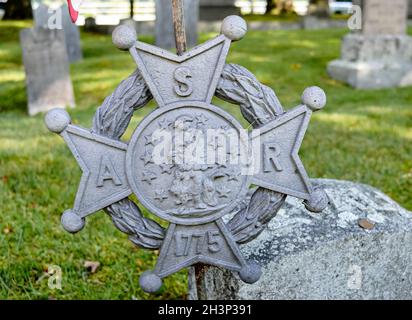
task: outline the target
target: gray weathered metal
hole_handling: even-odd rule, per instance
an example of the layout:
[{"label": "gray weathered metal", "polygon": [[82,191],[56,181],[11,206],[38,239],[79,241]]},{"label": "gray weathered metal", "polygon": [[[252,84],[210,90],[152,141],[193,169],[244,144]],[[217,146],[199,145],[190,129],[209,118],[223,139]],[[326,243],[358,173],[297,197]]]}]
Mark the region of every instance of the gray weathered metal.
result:
[{"label": "gray weathered metal", "polygon": [[[63,110],[52,110],[46,116],[46,124],[51,131],[62,135],[78,162],[83,173],[73,209],[66,211],[62,217],[63,228],[72,233],[83,229],[85,217],[101,209],[109,214],[117,228],[129,235],[132,242],[147,249],[161,249],[155,270],[143,273],[140,279],[141,288],[148,292],[155,292],[162,286],[162,278],[199,262],[219,266],[238,272],[241,279],[247,283],[254,283],[261,277],[260,267],[252,261],[245,261],[237,245],[257,237],[282,205],[287,195],[302,198],[310,211],[319,212],[327,206],[328,200],[323,190],[313,188],[298,155],[299,149],[313,111],[322,109],[326,103],[325,93],[318,87],[307,88],[302,96],[302,105],[285,112],[273,91],[258,82],[252,74],[240,66],[225,64],[231,41],[239,40],[246,34],[246,23],[240,17],[230,16],[223,21],[221,35],[179,56],[136,40],[135,31],[121,25],[113,32],[113,42],[122,50],[129,49],[139,68],[110,95],[96,113],[92,131],[70,124],[70,116]],[[128,143],[118,141],[126,129],[135,110],[144,106],[153,96],[159,107],[142,120]],[[255,129],[250,132],[245,131],[237,120],[224,110],[211,104],[214,95],[241,106],[242,113]],[[166,230],[152,220],[144,217],[137,206],[128,197],[133,192],[142,204],[154,214],[170,223]],[[222,217],[231,213],[236,213],[228,223],[224,223]],[[247,198],[252,184],[259,187]]]}]

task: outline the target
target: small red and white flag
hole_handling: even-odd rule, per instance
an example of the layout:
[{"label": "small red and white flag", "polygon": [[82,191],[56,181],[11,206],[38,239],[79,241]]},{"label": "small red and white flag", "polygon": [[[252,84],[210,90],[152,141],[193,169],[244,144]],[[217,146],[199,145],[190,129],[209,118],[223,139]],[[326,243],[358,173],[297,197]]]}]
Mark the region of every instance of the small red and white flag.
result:
[{"label": "small red and white flag", "polygon": [[84,0],[67,0],[68,4],[69,10],[70,15],[73,22],[74,23],[77,21],[79,13],[80,6],[83,1]]}]

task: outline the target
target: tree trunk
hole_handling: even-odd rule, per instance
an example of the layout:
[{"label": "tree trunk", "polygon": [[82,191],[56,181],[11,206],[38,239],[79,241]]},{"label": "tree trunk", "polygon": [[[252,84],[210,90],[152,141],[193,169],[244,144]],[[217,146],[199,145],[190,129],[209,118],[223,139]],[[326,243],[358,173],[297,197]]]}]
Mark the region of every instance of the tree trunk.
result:
[{"label": "tree trunk", "polygon": [[274,9],[276,11],[275,14],[279,14],[292,13],[293,11],[293,1],[291,0],[267,0],[266,13],[267,14],[273,13]]},{"label": "tree trunk", "polygon": [[272,10],[276,8],[276,0],[267,0],[266,11],[265,13],[268,14],[270,14]]},{"label": "tree trunk", "polygon": [[330,16],[329,5],[329,1],[327,0],[310,0],[309,3],[309,7],[308,14],[314,16],[321,17],[325,18]]},{"label": "tree trunk", "polygon": [[130,0],[130,18],[133,19],[134,15],[134,0]]},{"label": "tree trunk", "polygon": [[6,2],[4,20],[14,20],[31,19],[33,16],[31,4],[31,0],[10,0]]}]

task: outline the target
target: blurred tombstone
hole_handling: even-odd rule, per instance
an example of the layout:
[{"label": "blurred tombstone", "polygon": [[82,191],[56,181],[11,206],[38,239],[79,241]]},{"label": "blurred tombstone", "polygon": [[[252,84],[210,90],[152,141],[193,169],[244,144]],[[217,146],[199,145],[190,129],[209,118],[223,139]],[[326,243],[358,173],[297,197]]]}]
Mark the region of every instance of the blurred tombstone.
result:
[{"label": "blurred tombstone", "polygon": [[230,15],[240,15],[240,8],[235,6],[235,0],[200,0],[199,17],[200,21],[219,21]]},{"label": "blurred tombstone", "polygon": [[53,30],[42,28],[23,29],[20,34],[20,40],[23,53],[23,59],[26,75],[26,82],[28,98],[28,111],[29,115],[34,115],[54,108],[75,107],[74,96],[69,70],[69,65],[67,53],[65,47],[65,39],[63,30]]},{"label": "blurred tombstone", "polygon": [[88,17],[85,19],[84,30],[84,31],[89,32],[96,32],[97,28],[96,19],[93,17]]},{"label": "blurred tombstone", "polygon": [[345,36],[343,40],[340,59],[332,61],[328,66],[328,72],[332,78],[345,82],[356,88],[363,89],[373,89],[412,85],[412,38],[406,34],[407,24],[408,0],[363,0],[362,5],[362,18],[361,31],[355,31]]},{"label": "blurred tombstone", "polygon": [[307,15],[303,17],[302,24],[303,22],[303,28],[311,30],[316,29],[324,29],[330,27],[330,17],[329,0],[310,0],[309,2]]},{"label": "blurred tombstone", "polygon": [[78,61],[83,58],[82,54],[80,38],[80,33],[78,28],[71,20],[68,9],[67,5],[65,4],[55,10],[42,3],[41,3],[35,11],[34,9],[34,18],[35,26],[38,27],[48,29],[63,29],[65,37],[65,44],[69,60],[70,63]]},{"label": "blurred tombstone", "polygon": [[327,0],[310,0],[309,2],[308,13],[310,16],[314,16],[322,18],[329,18],[330,16],[329,5],[329,1]]},{"label": "blurred tombstone", "polygon": [[[170,0],[156,0],[156,23],[155,27],[156,45],[165,49],[170,49],[175,47],[175,43],[174,30],[172,18],[172,8]],[[186,28],[187,46],[192,47],[196,45],[198,36],[197,33],[197,29],[199,13],[199,0],[184,0],[184,16]]]},{"label": "blurred tombstone", "polygon": [[49,20],[52,16],[52,10],[48,6],[43,3],[40,3],[39,5],[33,12],[34,23],[35,27],[48,28]]},{"label": "blurred tombstone", "polygon": [[78,26],[72,22],[70,16],[68,6],[65,4],[59,8],[62,13],[62,24],[65,35],[66,45],[69,61],[70,63],[78,61],[83,59],[83,56],[81,47],[80,34]]}]

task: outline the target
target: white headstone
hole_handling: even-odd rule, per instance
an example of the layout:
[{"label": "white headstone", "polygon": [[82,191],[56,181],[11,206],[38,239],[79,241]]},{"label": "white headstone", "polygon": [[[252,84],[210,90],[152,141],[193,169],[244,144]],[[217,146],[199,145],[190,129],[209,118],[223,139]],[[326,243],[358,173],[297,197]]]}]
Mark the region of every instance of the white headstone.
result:
[{"label": "white headstone", "polygon": [[26,82],[28,98],[28,114],[33,115],[55,108],[74,107],[75,103],[73,90],[70,76],[68,59],[65,44],[64,32],[61,30],[51,30],[43,28],[34,28],[21,30],[20,37],[21,45],[23,53],[23,59],[26,75]]},{"label": "white headstone", "polygon": [[407,25],[408,4],[408,0],[393,0],[389,1],[381,0],[364,0],[363,7],[363,24],[362,33],[368,35],[400,35],[406,33]]},{"label": "white headstone", "polygon": [[356,0],[354,4],[362,4],[362,29],[345,36],[343,40],[340,59],[332,61],[328,66],[328,72],[332,78],[348,83],[355,88],[366,89],[372,89],[387,88],[412,85],[412,38],[406,34],[407,24],[408,0],[362,0]]}]

